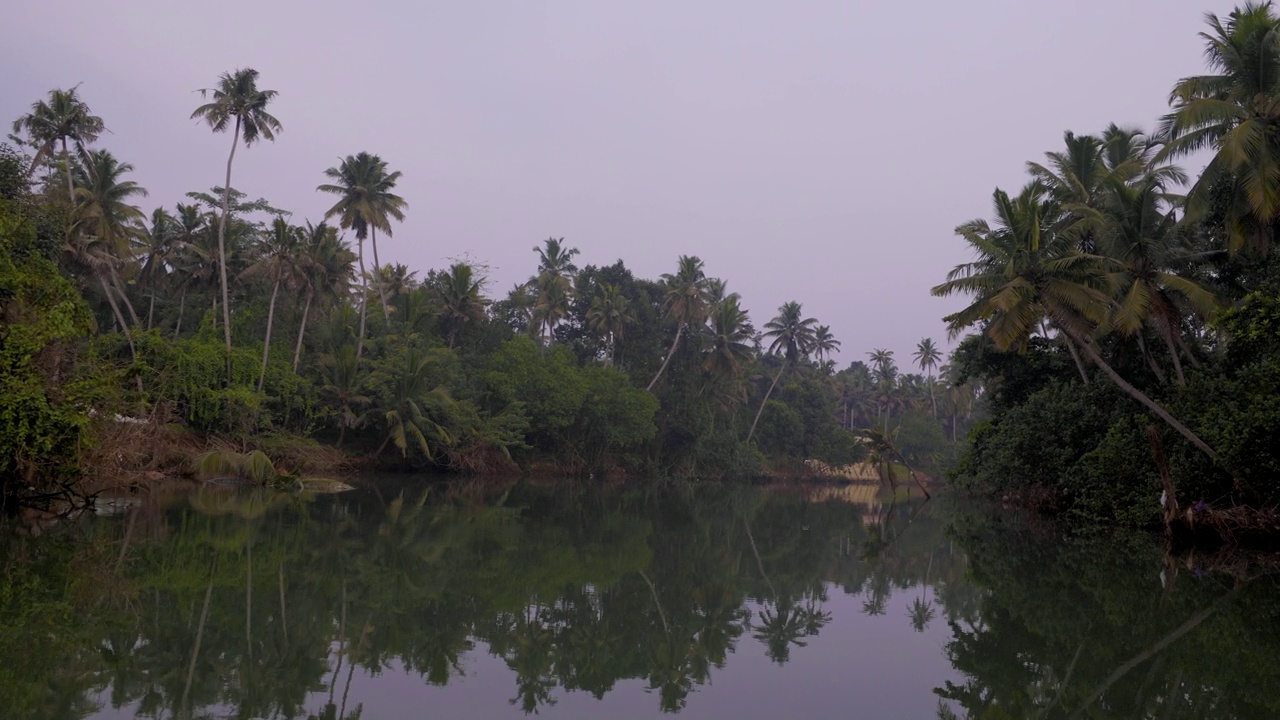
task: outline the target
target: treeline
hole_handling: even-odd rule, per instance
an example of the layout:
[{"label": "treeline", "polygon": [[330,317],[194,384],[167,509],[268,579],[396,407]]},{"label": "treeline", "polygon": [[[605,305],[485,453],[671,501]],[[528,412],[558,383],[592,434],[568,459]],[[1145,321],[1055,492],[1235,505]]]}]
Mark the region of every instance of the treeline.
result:
[{"label": "treeline", "polygon": [[[916,356],[923,375],[901,374],[885,350],[837,374],[831,356],[841,343],[797,302],[786,302],[773,318],[757,326],[727,284],[689,255],[656,281],[637,277],[623,264],[577,267],[577,249],[554,237],[536,246],[529,280],[493,296],[483,265],[464,260],[424,273],[379,261],[378,242],[391,237],[410,204],[394,192],[401,174],[376,155],[360,152],[316,175],[335,202],[322,220],[300,222],[265,199],[248,197],[231,186],[236,149],[277,137],[284,125],[267,111],[276,93],[259,88],[253,69],[225,74],[192,115],[234,135],[224,185],[187,194],[187,201],[146,214],[138,204],[148,191],[129,179],[133,166],[94,146],[106,127],[74,89],[53,91],[13,124],[21,150],[3,152],[0,239],[5,251],[6,363],[0,470],[6,486],[30,487],[79,472],[78,457],[94,415],[179,424],[247,446],[280,434],[315,438],[384,465],[487,473],[543,467],[559,471],[705,477],[754,477],[774,470],[805,471],[816,463],[837,468],[879,452],[888,471],[905,461],[936,471],[970,418],[974,392],[936,387],[941,355],[930,339]],[[879,441],[868,445],[856,430],[875,428]]]},{"label": "treeline", "polygon": [[[969,295],[972,304],[946,318],[955,334],[976,326],[981,333],[963,341],[953,360],[959,378],[975,378],[984,386],[992,417],[980,427],[954,475],[969,487],[1028,499],[1090,519],[1146,524],[1177,519],[1190,525],[1216,523],[1226,534],[1264,529],[1239,508],[1267,508],[1280,502],[1280,271],[1273,248],[1280,211],[1280,71],[1280,21],[1270,3],[1244,5],[1223,18],[1209,15],[1205,42],[1210,74],[1180,80],[1170,94],[1171,109],[1153,133],[1111,125],[1098,135],[1065,134],[1065,146],[1028,165],[1029,181],[1018,193],[994,192],[994,219],[969,221],[956,231],[972,247],[975,260],[957,267],[933,293]],[[1201,175],[1191,178],[1173,162],[1202,150],[1213,153]]]}]

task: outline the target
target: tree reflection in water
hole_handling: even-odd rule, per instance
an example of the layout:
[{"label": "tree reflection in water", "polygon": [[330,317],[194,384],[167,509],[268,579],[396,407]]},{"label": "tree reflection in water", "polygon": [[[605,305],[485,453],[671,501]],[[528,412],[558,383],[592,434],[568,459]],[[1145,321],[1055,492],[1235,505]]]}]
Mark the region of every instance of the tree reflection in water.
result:
[{"label": "tree reflection in water", "polygon": [[[798,488],[660,483],[616,487],[475,484],[451,490],[399,482],[341,495],[312,497],[208,489],[180,502],[150,501],[125,517],[88,519],[33,538],[3,533],[8,568],[0,586],[0,699],[13,717],[80,718],[108,706],[144,717],[278,717],[334,720],[359,718],[366,705],[352,681],[356,674],[407,673],[434,687],[460,679],[467,656],[487,652],[515,675],[510,704],[527,714],[549,707],[568,692],[603,698],[624,680],[647,686],[661,711],[676,712],[738,652],[761,653],[779,666],[789,663],[832,623],[831,594],[861,597],[864,611],[923,631],[940,618],[952,632],[946,655],[965,679],[940,686],[939,717],[1153,717],[1156,709],[1173,717],[1271,717],[1280,713],[1266,687],[1276,688],[1277,607],[1250,583],[1231,593],[1216,576],[1198,579],[1184,573],[1165,591],[1150,582],[1161,556],[1146,540],[1062,543],[979,512],[952,513],[946,500],[869,508]],[[1240,653],[1245,633],[1255,642]]]}]

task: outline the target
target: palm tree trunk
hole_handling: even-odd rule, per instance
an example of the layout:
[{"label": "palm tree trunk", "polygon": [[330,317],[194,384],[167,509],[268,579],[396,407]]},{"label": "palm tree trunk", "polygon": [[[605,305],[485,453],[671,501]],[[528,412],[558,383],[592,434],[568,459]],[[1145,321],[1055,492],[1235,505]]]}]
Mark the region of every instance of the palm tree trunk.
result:
[{"label": "palm tree trunk", "polygon": [[1079,339],[1081,347],[1092,362],[1096,365],[1121,389],[1142,404],[1195,446],[1200,451],[1226,469],[1219,455],[1206,443],[1178,420],[1164,408],[1121,377],[1110,365],[1106,363],[1091,344],[1083,339]]},{"label": "palm tree trunk", "polygon": [[226,235],[226,228],[229,221],[232,165],[241,130],[241,119],[237,116],[231,149],[227,162],[223,196],[222,213],[218,227],[219,265],[225,345],[227,354],[228,382],[230,378],[230,371],[232,344],[231,330],[229,312],[229,295],[227,270]]},{"label": "palm tree trunk", "polygon": [[678,327],[677,334],[669,351],[658,371],[646,388],[646,392],[651,390],[665,370],[675,352],[683,331],[685,325],[682,321]]},{"label": "palm tree trunk", "polygon": [[363,257],[363,238],[358,238],[359,251],[358,255],[362,282],[361,287],[360,314],[357,353],[357,362],[362,358],[366,326],[367,294],[367,288],[368,280]]},{"label": "palm tree trunk", "polygon": [[127,324],[104,276],[98,273],[98,279],[102,290],[114,315],[115,319],[121,326],[121,330],[125,337],[131,352],[131,356],[134,362],[137,363],[137,357],[136,348]]},{"label": "palm tree trunk", "polygon": [[186,288],[184,287],[180,297],[180,307],[176,327],[174,333],[175,338],[179,337],[185,310],[185,302]]},{"label": "palm tree trunk", "polygon": [[313,293],[309,291],[306,300],[302,316],[292,364],[293,370],[296,373],[298,369],[309,312],[313,297]]},{"label": "palm tree trunk", "polygon": [[257,391],[261,393],[263,389],[265,377],[269,356],[270,347],[274,316],[274,310],[280,284],[279,278],[273,285],[273,289],[269,303],[269,309],[267,321],[262,362],[259,379],[257,387]]},{"label": "palm tree trunk", "polygon": [[73,207],[75,203],[74,184],[70,165],[69,152],[67,141],[65,136],[61,138],[63,155],[64,169],[66,176],[68,191],[68,196],[69,202]]},{"label": "palm tree trunk", "polygon": [[763,399],[761,404],[754,418],[745,442],[750,442],[753,436],[759,420],[770,396],[786,368],[788,361],[784,358],[781,366],[778,372],[775,376]]},{"label": "palm tree trunk", "polygon": [[1167,328],[1162,328],[1161,335],[1169,352],[1171,358],[1175,373],[1176,380],[1179,386],[1185,386],[1186,382],[1184,372],[1178,355],[1178,351]]},{"label": "palm tree trunk", "polygon": [[179,705],[180,709],[186,709],[187,702],[194,677],[195,666],[199,655],[203,633],[208,616],[209,607],[214,579],[213,574],[216,567],[216,558],[211,569],[209,582],[207,586],[195,641],[187,671],[185,684]]},{"label": "palm tree trunk", "polygon": [[135,327],[142,325],[136,312],[129,299],[117,272],[114,266],[110,270],[112,284],[123,301],[126,308],[127,309]]},{"label": "palm tree trunk", "polygon": [[929,381],[930,396],[933,416],[936,421],[937,418],[937,407],[935,394],[934,379],[931,372],[928,377]]},{"label": "palm tree trunk", "polygon": [[1089,378],[1082,360],[1079,355],[1074,343],[1069,336],[1063,333],[1062,337],[1067,348],[1075,363],[1082,380],[1084,384],[1089,385]]},{"label": "palm tree trunk", "polygon": [[374,258],[375,274],[375,285],[379,295],[380,303],[384,317],[384,321],[389,325],[389,314],[387,308],[387,300],[384,293],[376,243],[376,227],[371,227],[371,241]]},{"label": "palm tree trunk", "polygon": [[148,311],[146,329],[149,331],[152,327],[153,323],[155,300],[155,295],[154,291],[150,295],[150,299]]}]

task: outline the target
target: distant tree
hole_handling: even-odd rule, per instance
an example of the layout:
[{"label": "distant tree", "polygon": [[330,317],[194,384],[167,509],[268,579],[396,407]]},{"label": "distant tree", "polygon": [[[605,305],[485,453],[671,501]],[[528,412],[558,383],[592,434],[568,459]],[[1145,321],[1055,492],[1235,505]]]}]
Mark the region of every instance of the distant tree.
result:
[{"label": "distant tree", "polygon": [[764,325],[765,330],[764,335],[772,339],[769,349],[770,353],[781,353],[782,362],[762,401],[753,421],[746,439],[748,443],[752,438],[762,413],[780,378],[789,365],[793,365],[812,352],[815,342],[815,328],[817,320],[813,318],[802,318],[802,304],[795,302],[787,302],[779,308],[778,316]]}]

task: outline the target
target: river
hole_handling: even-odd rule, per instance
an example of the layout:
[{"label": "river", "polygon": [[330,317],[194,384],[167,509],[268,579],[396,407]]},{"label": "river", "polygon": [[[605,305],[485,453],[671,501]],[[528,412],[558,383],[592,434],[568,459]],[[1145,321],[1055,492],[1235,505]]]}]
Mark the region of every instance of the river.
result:
[{"label": "river", "polygon": [[591,483],[467,482],[448,486],[404,477],[366,480],[347,493],[298,494],[216,487],[153,493],[102,505],[102,512],[72,520],[10,518],[0,530],[7,570],[0,584],[0,707],[11,718],[514,718],[534,713],[547,718],[857,718],[1277,718],[1280,712],[1280,579],[1246,563],[1166,558],[1157,539],[1143,534],[1067,534],[1052,524],[1010,511],[948,499],[886,498],[872,488],[646,483],[604,488]]}]

